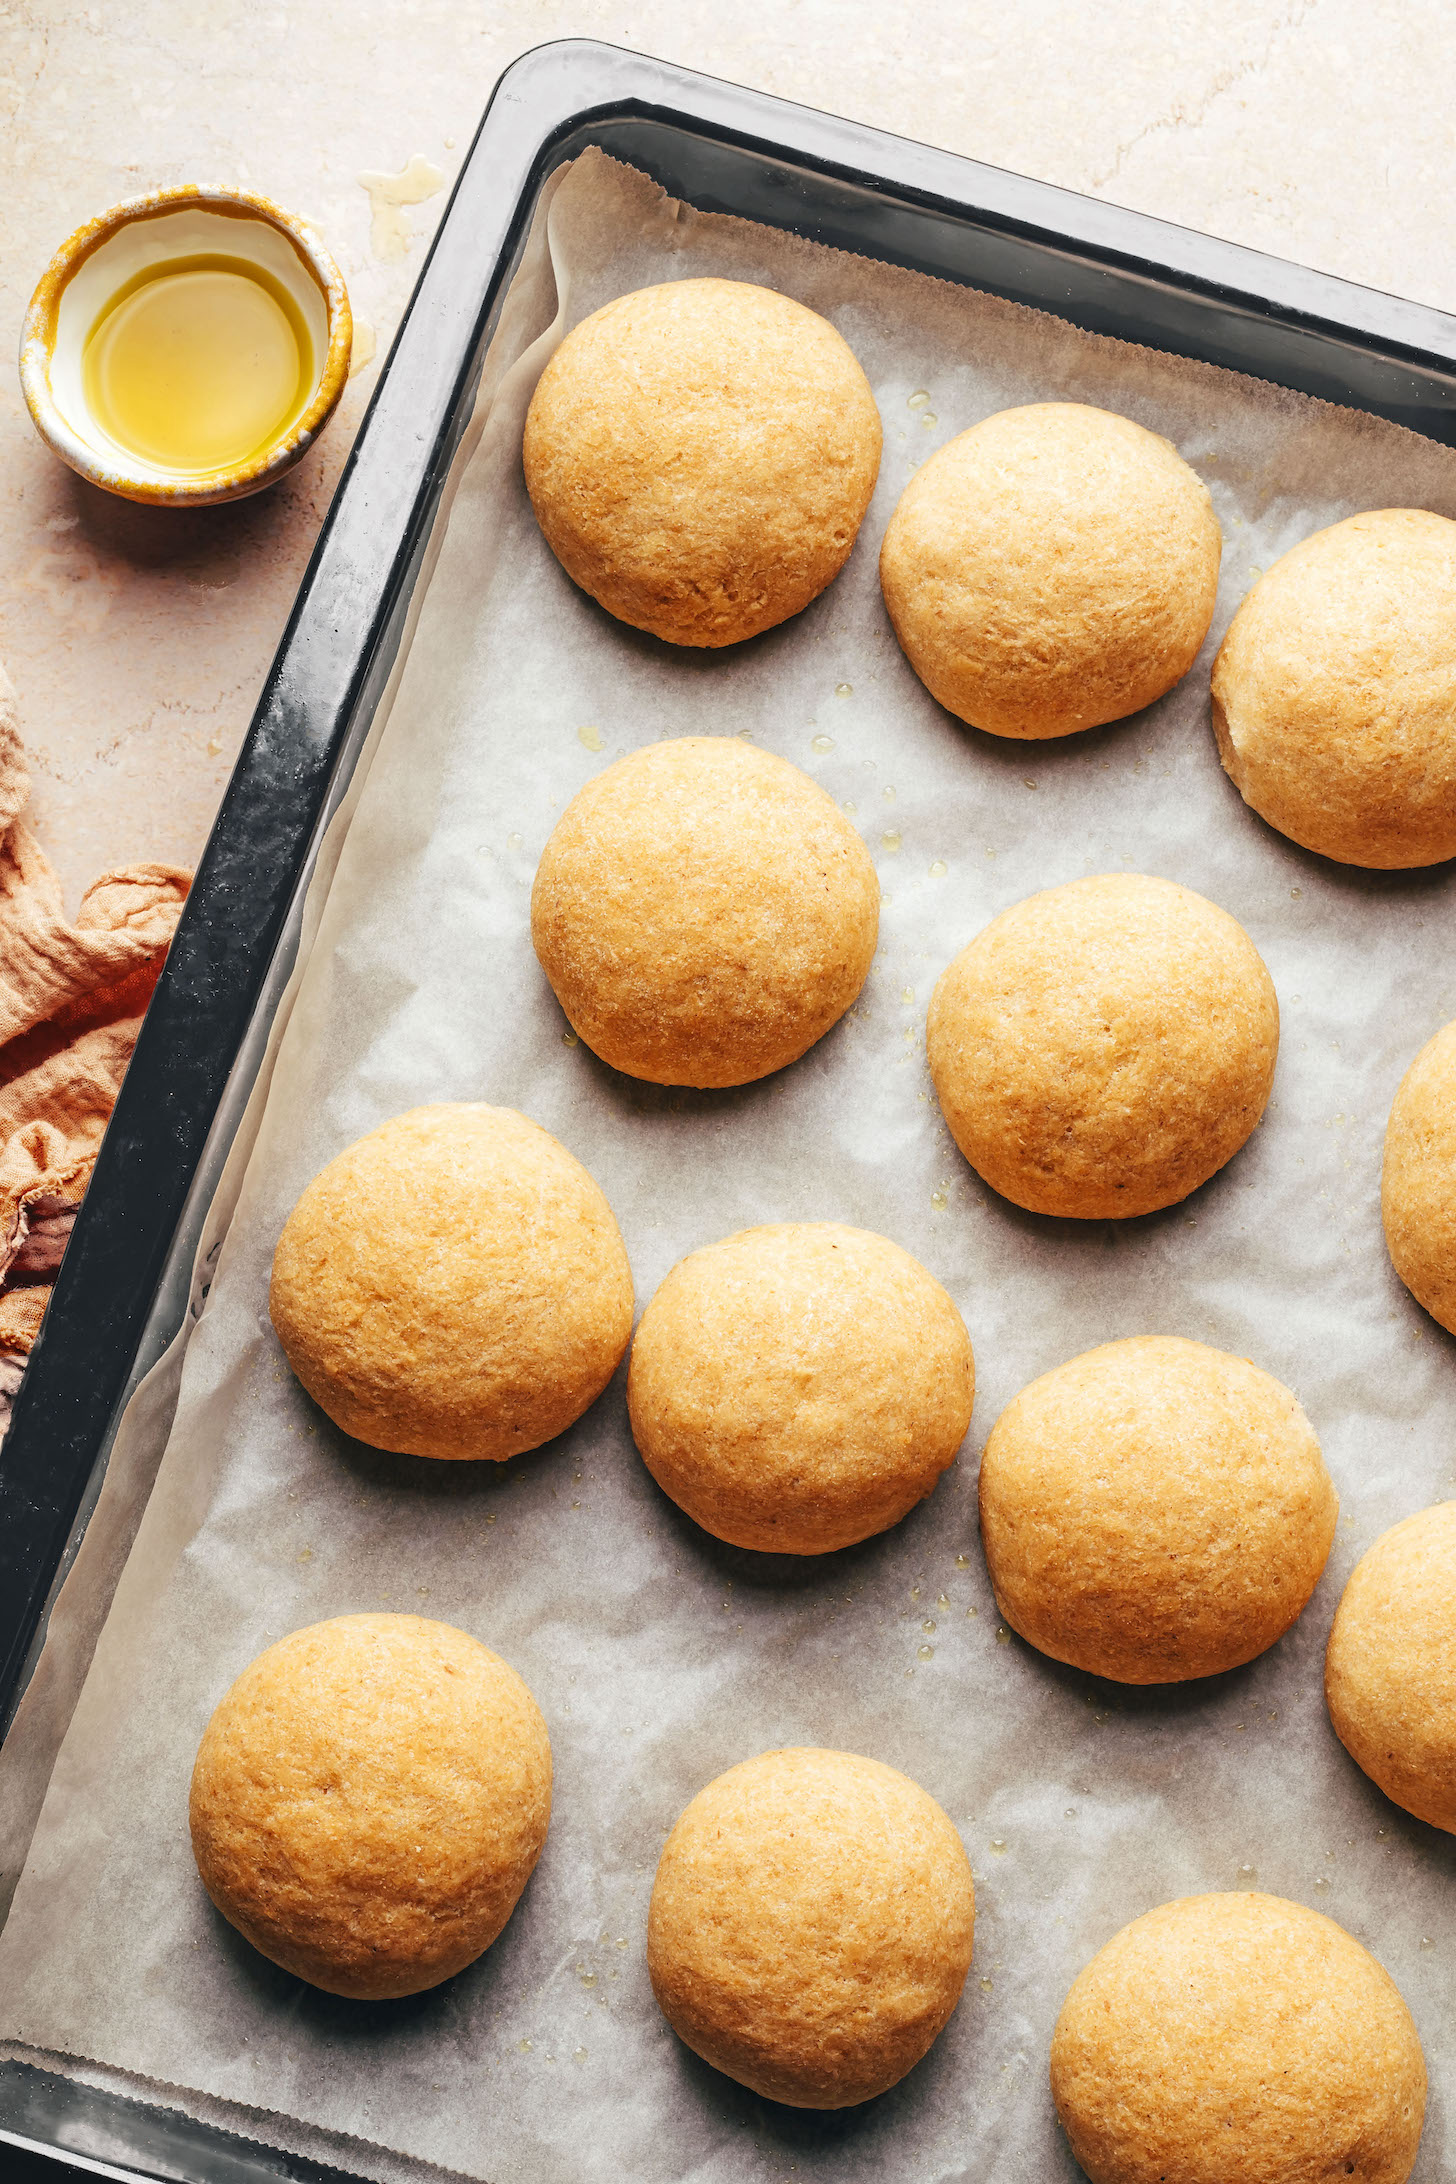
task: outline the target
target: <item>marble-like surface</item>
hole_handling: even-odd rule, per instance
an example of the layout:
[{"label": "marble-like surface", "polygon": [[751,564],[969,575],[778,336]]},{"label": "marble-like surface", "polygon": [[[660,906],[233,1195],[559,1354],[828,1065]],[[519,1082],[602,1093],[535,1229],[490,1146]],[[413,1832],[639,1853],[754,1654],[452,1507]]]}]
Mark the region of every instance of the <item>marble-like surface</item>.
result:
[{"label": "marble-like surface", "polygon": [[[971,9],[947,0],[791,0],[760,12],[696,0],[323,0],[305,8],[254,0],[0,0],[0,165],[5,193],[0,350],[13,357],[30,288],[57,242],[88,214],[141,188],[195,179],[254,185],[316,221],[376,342],[319,448],[272,493],[230,508],[174,516],[113,501],[73,477],[34,437],[11,364],[0,370],[0,654],[19,692],[35,783],[32,817],[72,902],[103,865],[142,856],[192,862],[199,852],[315,535],[448,188],[497,74],[524,49],[575,34],[633,46],[1456,311],[1456,127],[1452,121],[1456,23],[1445,0],[1024,0]],[[441,172],[441,191],[381,220],[377,181],[418,157]]]}]

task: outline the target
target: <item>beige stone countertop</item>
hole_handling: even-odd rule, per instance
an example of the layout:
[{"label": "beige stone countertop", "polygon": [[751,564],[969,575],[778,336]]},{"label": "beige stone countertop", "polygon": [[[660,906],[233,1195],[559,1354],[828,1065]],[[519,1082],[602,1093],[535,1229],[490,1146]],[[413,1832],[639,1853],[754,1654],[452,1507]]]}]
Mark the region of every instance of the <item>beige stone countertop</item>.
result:
[{"label": "beige stone countertop", "polygon": [[[1003,0],[996,6],[948,0],[782,0],[763,11],[690,0],[321,0],[305,8],[258,0],[0,0],[0,161],[6,198],[0,270],[0,348],[13,360],[29,292],[56,244],[88,215],[142,188],[191,181],[252,185],[316,222],[343,269],[363,335],[342,407],[318,448],[275,490],[235,506],[181,514],[130,506],[87,486],[47,453],[30,426],[12,360],[0,370],[0,656],[17,688],[35,781],[31,820],[60,871],[69,904],[104,866],[133,858],[196,861],[318,528],[448,190],[497,75],[527,48],[580,35],[638,49],[1456,311],[1456,13],[1445,0]],[[411,164],[432,195],[376,219],[377,182]]]}]

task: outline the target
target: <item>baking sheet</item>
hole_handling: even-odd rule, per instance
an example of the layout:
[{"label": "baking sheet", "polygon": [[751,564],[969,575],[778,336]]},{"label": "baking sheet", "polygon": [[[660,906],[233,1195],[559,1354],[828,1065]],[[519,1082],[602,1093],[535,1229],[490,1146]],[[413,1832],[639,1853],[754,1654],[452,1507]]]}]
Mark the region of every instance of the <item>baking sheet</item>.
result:
[{"label": "baking sheet", "polygon": [[[1320,1654],[1343,1578],[1380,1530],[1456,1488],[1456,1352],[1395,1281],[1379,1235],[1378,1166],[1385,1113],[1406,1061],[1456,1009],[1447,873],[1370,876],[1323,865],[1261,826],[1222,776],[1207,719],[1207,665],[1252,575],[1310,530],[1364,507],[1413,503],[1456,517],[1456,454],[1366,416],[1081,332],[1028,310],[678,205],[598,154],[585,154],[558,188],[519,278],[553,258],[562,327],[635,285],[705,272],[769,282],[828,315],[866,364],[887,428],[878,494],[845,575],[795,623],[726,654],[680,653],[614,624],[570,587],[536,532],[519,474],[519,430],[552,325],[502,380],[466,460],[401,684],[341,849],[204,1314],[189,1341],[173,1435],[56,1769],[0,1951],[0,2036],[209,2115],[318,2150],[383,2179],[433,2164],[494,2184],[798,2177],[1036,2180],[1076,2176],[1045,2091],[1046,2044],[1067,1984],[1106,1937],[1145,1908],[1181,1893],[1256,1885],[1329,1911],[1377,1952],[1407,1996],[1426,2044],[1433,2094],[1416,2179],[1443,2177],[1456,2037],[1456,1844],[1389,1807],[1342,1754],[1323,1715]],[[408,1105],[456,1097],[517,1105],[559,1135],[599,1178],[623,1227],[640,1306],[685,1251],[754,1221],[824,1217],[884,1231],[918,1255],[958,1299],[976,1344],[979,1399],[966,1451],[930,1500],[887,1536],[822,1560],[753,1556],[708,1539],[656,1491],[630,1444],[621,1379],[559,1443],[501,1467],[440,1466],[372,1452],[339,1436],[288,1376],[265,1316],[271,1247],[300,1187],[339,1147]],[[418,1611],[461,1624],[515,1663],[548,1717],[557,1772],[552,1832],[536,1876],[500,1942],[449,1986],[396,2005],[356,2005],[314,1993],[262,1961],[211,1912],[188,1853],[185,1792],[197,1739],[222,1689],[267,1642],[301,1623],[363,1607]],[[1330,1570],[1300,1624],[1262,1661],[1203,1686],[1129,1692],[1047,1662],[998,1626],[975,1533],[975,1455],[1002,1405],[1032,1376],[1099,1341],[1160,1330],[1246,1353],[1295,1389],[1314,1421],[1343,1502]],[[1267,1121],[1231,1166],[1182,1207],[1124,1225],[1058,1222],[1019,1213],[983,1188],[952,1147],[924,1072],[924,1010],[939,969],[998,910],[1041,886],[1118,868],[1168,875],[1212,897],[1245,923],[1275,977],[1285,1034]],[[616,1078],[571,1038],[530,952],[526,904],[537,855],[566,800],[613,757],[666,734],[742,733],[802,765],[853,814],[886,890],[877,963],[852,1014],[793,1070],[737,1092],[671,1092]],[[642,1961],[646,1901],[663,1836],[698,1786],[748,1753],[797,1741],[872,1753],[922,1781],[961,1828],[978,1877],[976,1956],[962,2005],[929,2058],[881,2101],[828,2117],[766,2104],[695,2061],[657,2016]],[[1206,652],[1181,689],[1134,721],[1051,745],[1006,744],[964,729],[926,697],[899,653],[877,596],[877,542],[913,466],[995,408],[1037,398],[1099,401],[1170,435],[1210,485],[1227,541],[1218,610]]]}]

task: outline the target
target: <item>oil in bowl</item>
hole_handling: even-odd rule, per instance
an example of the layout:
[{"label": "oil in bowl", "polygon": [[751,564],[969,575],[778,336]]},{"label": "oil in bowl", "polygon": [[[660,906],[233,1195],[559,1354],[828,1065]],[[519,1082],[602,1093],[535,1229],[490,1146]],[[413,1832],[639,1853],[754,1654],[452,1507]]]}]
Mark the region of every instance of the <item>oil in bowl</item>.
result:
[{"label": "oil in bowl", "polygon": [[38,431],[56,454],[92,483],[129,499],[173,507],[213,505],[262,490],[301,459],[335,411],[347,377],[353,324],[342,276],[313,227],[253,191],[180,185],[127,200],[88,221],[63,243],[40,280],[27,311],[21,346],[21,386]]},{"label": "oil in bowl", "polygon": [[195,476],[246,463],[283,436],[308,404],[316,374],[313,345],[301,311],[288,289],[261,264],[206,252],[147,268],[132,278],[102,308],[84,344],[82,372],[87,403],[94,420],[120,448],[156,467]]}]

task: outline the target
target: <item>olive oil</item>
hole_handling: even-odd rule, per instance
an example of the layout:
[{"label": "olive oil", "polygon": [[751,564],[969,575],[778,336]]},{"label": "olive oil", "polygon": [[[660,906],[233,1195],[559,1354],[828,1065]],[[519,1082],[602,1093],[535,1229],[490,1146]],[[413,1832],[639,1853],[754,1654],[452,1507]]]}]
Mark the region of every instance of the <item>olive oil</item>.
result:
[{"label": "olive oil", "polygon": [[168,260],[141,273],[112,296],[88,335],[83,357],[83,387],[93,418],[118,445],[153,466],[190,476],[241,466],[274,444],[307,406],[316,376],[312,342],[299,305],[281,281],[251,260],[205,254]]}]

